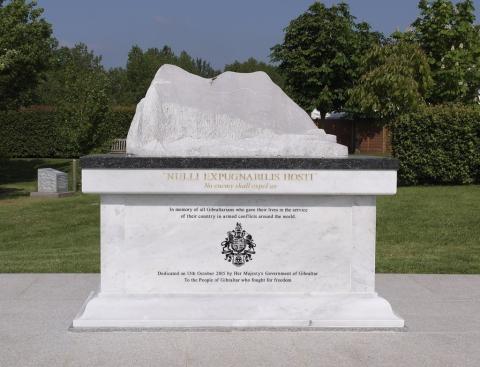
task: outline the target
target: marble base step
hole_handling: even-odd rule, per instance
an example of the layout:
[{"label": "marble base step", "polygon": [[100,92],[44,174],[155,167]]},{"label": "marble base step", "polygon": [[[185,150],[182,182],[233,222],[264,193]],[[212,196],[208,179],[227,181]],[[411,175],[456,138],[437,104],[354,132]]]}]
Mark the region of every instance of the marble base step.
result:
[{"label": "marble base step", "polygon": [[233,327],[290,327],[339,328],[404,328],[404,320],[394,314],[388,301],[374,293],[363,294],[303,294],[297,295],[275,294],[220,294],[150,295],[110,295],[92,292],[79,313],[73,321],[73,328],[184,328]]}]

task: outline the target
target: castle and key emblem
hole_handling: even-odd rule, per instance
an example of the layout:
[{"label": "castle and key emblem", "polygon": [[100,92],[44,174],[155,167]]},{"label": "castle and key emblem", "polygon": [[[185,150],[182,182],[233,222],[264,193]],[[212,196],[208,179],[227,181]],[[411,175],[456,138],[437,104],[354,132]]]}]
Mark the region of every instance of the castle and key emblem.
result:
[{"label": "castle and key emblem", "polygon": [[227,236],[225,240],[221,243],[222,248],[222,252],[225,256],[225,260],[231,263],[236,266],[242,266],[247,262],[252,260],[252,255],[255,254],[255,249],[256,245],[253,241],[252,235],[246,232],[242,227],[241,223],[237,222],[235,229],[227,232]]}]

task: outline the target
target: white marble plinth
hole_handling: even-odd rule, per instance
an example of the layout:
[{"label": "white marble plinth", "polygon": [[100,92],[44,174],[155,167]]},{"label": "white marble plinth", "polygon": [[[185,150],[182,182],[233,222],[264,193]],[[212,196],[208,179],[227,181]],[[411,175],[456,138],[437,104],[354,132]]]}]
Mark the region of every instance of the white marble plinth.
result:
[{"label": "white marble plinth", "polygon": [[393,170],[218,170],[115,169],[86,169],[83,173],[83,192],[101,194],[101,283],[98,292],[90,298],[73,323],[74,327],[313,327],[399,328],[404,326],[404,321],[395,315],[388,302],[375,293],[375,249],[376,195],[395,194],[397,173]]},{"label": "white marble plinth", "polygon": [[303,327],[340,328],[402,328],[405,322],[394,314],[388,302],[374,293],[344,294],[306,294],[286,295],[278,294],[234,295],[230,294],[172,295],[104,295],[95,293],[91,296],[79,315],[73,322],[73,327],[84,328],[147,328],[178,327]]},{"label": "white marble plinth", "polygon": [[397,172],[393,170],[265,170],[205,170],[143,169],[139,170],[113,169],[82,169],[82,190],[89,193],[102,194],[250,194],[269,194],[282,195],[286,194],[305,195],[313,194],[322,195],[392,195],[396,193]]}]

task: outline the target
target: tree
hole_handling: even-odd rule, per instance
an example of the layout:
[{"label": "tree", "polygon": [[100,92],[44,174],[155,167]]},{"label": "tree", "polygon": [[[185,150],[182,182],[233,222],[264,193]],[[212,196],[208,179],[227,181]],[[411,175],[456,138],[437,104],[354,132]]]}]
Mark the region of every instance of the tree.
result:
[{"label": "tree", "polygon": [[205,78],[212,78],[220,74],[220,71],[215,69],[211,66],[209,62],[200,58],[196,58],[195,61],[195,67],[194,69],[197,74]]},{"label": "tree", "polygon": [[285,80],[278,67],[259,61],[252,57],[247,60],[243,62],[235,61],[234,63],[226,65],[224,71],[230,71],[244,73],[256,72],[257,71],[262,71],[268,74],[272,81],[282,88],[284,88]]},{"label": "tree", "polygon": [[213,69],[209,63],[199,58],[193,59],[186,51],[182,51],[179,56],[176,56],[169,46],[164,46],[162,50],[155,48],[150,48],[144,51],[137,45],[133,46],[128,55],[128,59],[126,69],[126,78],[125,97],[120,99],[130,104],[136,104],[145,94],[158,69],[165,64],[171,64],[176,65],[192,73],[203,77],[210,78],[220,73]]},{"label": "tree", "polygon": [[362,55],[374,44],[378,44],[382,38],[379,33],[371,32],[367,23],[355,23],[355,18],[350,14],[348,4],[342,3],[328,8],[320,2],[315,2],[306,12],[290,22],[286,29],[283,43],[272,47],[271,59],[275,62],[279,62],[279,68],[285,76],[287,92],[305,109],[310,111],[316,108],[320,111],[323,119],[327,112],[342,109],[347,99],[347,90],[351,87],[358,76],[358,66]]},{"label": "tree", "polygon": [[70,93],[69,86],[71,82],[91,73],[96,75],[105,73],[101,61],[101,57],[94,54],[85,44],[80,43],[71,48],[67,47],[56,48],[53,52],[50,61],[49,69],[46,71],[44,79],[40,83],[36,91],[38,104],[57,106],[63,102],[66,96]]},{"label": "tree", "polygon": [[84,44],[80,43],[71,48],[63,47],[55,50],[50,69],[47,73],[45,81],[40,85],[37,91],[40,103],[56,107],[58,118],[62,120],[62,128],[61,135],[68,143],[69,151],[62,152],[67,156],[75,156],[88,153],[102,142],[104,133],[102,127],[110,105],[109,90],[109,81],[101,63],[101,57],[96,55]]},{"label": "tree", "polygon": [[126,106],[132,104],[128,97],[129,95],[127,74],[126,69],[120,67],[116,67],[108,70],[107,75],[109,82],[109,87],[108,94],[110,97],[113,105],[122,105]]},{"label": "tree", "polygon": [[435,84],[432,91],[429,101],[433,103],[452,102],[473,102],[478,96],[478,91],[480,87],[480,27],[474,24],[475,20],[473,0],[462,0],[455,5],[449,0],[419,0],[420,15],[412,25],[414,37],[427,55]]},{"label": "tree", "polygon": [[349,99],[347,103],[347,109],[351,112],[368,117],[378,118],[387,121],[402,113],[416,111],[420,106],[425,104],[425,99],[433,85],[429,64],[426,56],[419,46],[406,40],[398,39],[384,46],[375,46],[364,56],[360,69],[361,76],[356,84],[349,92]]},{"label": "tree", "polygon": [[127,85],[126,91],[129,95],[125,98],[132,104],[137,104],[144,96],[156,72],[161,65],[165,63],[172,63],[175,57],[169,48],[164,53],[156,48],[147,49],[144,53],[140,46],[134,45],[131,49],[129,53],[126,67]]},{"label": "tree", "polygon": [[51,53],[55,43],[52,33],[51,25],[41,18],[44,9],[37,7],[36,1],[14,0],[7,3],[1,0],[0,5],[0,109],[15,108],[29,103],[31,99],[31,93],[37,85],[41,77],[42,72],[46,70],[49,64]]}]

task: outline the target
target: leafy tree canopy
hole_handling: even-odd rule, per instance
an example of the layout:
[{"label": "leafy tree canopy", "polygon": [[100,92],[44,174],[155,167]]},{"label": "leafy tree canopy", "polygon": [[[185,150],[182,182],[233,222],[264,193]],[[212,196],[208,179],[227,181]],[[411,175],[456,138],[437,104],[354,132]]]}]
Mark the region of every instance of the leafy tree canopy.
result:
[{"label": "leafy tree canopy", "polygon": [[120,106],[120,105],[129,106],[135,104],[131,100],[131,95],[128,90],[128,82],[126,69],[121,67],[117,67],[113,68],[110,68],[107,72],[109,83],[109,89],[108,93],[111,98],[113,105]]},{"label": "leafy tree canopy", "polygon": [[102,141],[104,132],[102,127],[110,105],[109,88],[109,81],[106,73],[101,64],[101,57],[96,55],[82,42],[71,48],[62,47],[55,50],[51,62],[51,66],[46,75],[45,81],[41,83],[37,91],[39,103],[57,107],[58,118],[62,119],[62,133],[68,144],[69,150],[64,153],[70,156],[87,154]]},{"label": "leafy tree canopy", "polygon": [[432,71],[435,84],[429,100],[433,103],[452,102],[473,102],[478,95],[478,90],[480,86],[480,27],[474,24],[475,20],[474,5],[472,0],[464,0],[454,4],[449,0],[419,0],[420,15],[413,24],[413,37],[427,54],[429,63]]},{"label": "leafy tree canopy", "polygon": [[101,63],[101,56],[95,55],[84,43],[80,43],[71,48],[67,47],[61,47],[54,50],[51,57],[49,68],[43,80],[37,89],[37,103],[46,105],[57,106],[65,101],[71,92],[71,84],[86,78],[88,79],[91,74],[93,78],[103,79],[105,72]]},{"label": "leafy tree canopy", "polygon": [[150,48],[144,51],[138,46],[133,46],[128,55],[128,60],[124,76],[120,68],[109,73],[111,77],[115,77],[117,82],[124,82],[125,84],[120,87],[115,98],[116,102],[124,104],[136,104],[145,94],[157,70],[164,64],[171,64],[176,65],[192,73],[203,77],[210,78],[220,74],[209,63],[200,58],[193,59],[187,52],[182,51],[177,57],[169,46],[164,46],[161,50],[157,48]]},{"label": "leafy tree canopy", "polygon": [[8,2],[0,1],[0,109],[15,108],[29,103],[31,98],[31,92],[39,82],[41,73],[48,68],[51,52],[55,44],[52,34],[51,25],[42,18],[43,9],[38,7],[36,1],[14,0]]},{"label": "leafy tree canopy", "polygon": [[247,60],[243,62],[235,61],[234,63],[226,65],[224,71],[230,71],[242,73],[247,73],[259,71],[262,71],[268,74],[272,81],[282,88],[284,87],[285,81],[283,76],[280,71],[276,66],[257,60],[252,57]]},{"label": "leafy tree canopy", "polygon": [[425,103],[425,98],[428,94],[433,84],[429,64],[426,56],[419,46],[406,40],[398,39],[384,46],[375,46],[363,57],[360,69],[361,76],[357,83],[349,92],[349,100],[346,107],[349,111],[360,115],[388,120],[402,113],[412,112]]},{"label": "leafy tree canopy", "polygon": [[279,63],[279,68],[285,76],[287,92],[308,112],[317,107],[323,118],[327,112],[342,109],[347,99],[347,91],[358,77],[358,69],[361,57],[374,44],[379,44],[382,38],[380,34],[371,31],[369,25],[365,23],[356,23],[355,17],[351,15],[347,3],[342,3],[328,7],[319,2],[315,2],[306,12],[290,22],[286,29],[283,43],[273,47],[271,55],[272,60]]}]

